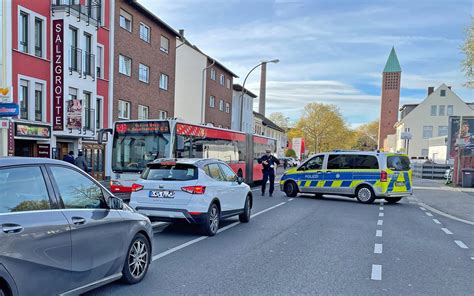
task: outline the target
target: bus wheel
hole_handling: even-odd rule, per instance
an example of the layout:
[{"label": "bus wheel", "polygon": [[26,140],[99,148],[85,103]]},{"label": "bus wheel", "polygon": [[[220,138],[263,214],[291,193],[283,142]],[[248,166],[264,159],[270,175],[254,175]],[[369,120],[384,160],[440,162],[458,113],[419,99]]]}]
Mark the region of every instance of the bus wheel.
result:
[{"label": "bus wheel", "polygon": [[393,204],[398,202],[403,198],[401,197],[385,197],[385,201],[386,200],[388,204]]},{"label": "bus wheel", "polygon": [[296,197],[298,192],[298,189],[296,183],[292,181],[289,181],[285,183],[284,187],[284,191],[288,198],[289,197]]}]

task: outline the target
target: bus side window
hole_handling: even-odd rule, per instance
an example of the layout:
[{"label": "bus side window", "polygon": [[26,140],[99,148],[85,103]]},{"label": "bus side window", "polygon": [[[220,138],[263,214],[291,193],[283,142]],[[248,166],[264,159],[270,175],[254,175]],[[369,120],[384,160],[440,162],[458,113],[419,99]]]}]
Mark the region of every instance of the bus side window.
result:
[{"label": "bus side window", "polygon": [[181,135],[177,135],[176,140],[176,151],[179,152],[184,152],[185,148],[184,141],[184,137]]}]

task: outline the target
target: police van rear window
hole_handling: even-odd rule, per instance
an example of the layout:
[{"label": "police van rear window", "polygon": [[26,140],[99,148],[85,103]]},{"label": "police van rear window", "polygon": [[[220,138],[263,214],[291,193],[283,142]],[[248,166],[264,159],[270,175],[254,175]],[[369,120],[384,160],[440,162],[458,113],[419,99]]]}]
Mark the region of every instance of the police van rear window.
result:
[{"label": "police van rear window", "polygon": [[198,178],[198,170],[195,166],[187,164],[161,164],[158,163],[154,164],[149,164],[148,166],[142,174],[141,178],[147,180],[177,181],[183,181],[194,180]]},{"label": "police van rear window", "polygon": [[396,155],[392,156],[388,156],[387,159],[387,168],[396,171],[405,171],[410,170],[410,161],[408,157],[399,155]]}]

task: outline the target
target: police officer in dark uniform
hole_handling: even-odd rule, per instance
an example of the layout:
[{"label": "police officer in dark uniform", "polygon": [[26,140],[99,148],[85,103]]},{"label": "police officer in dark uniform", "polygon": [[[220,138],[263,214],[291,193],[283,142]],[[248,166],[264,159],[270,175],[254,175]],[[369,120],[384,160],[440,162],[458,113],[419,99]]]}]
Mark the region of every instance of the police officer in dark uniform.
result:
[{"label": "police officer in dark uniform", "polygon": [[266,154],[260,158],[258,159],[258,163],[263,165],[262,166],[263,177],[262,184],[262,196],[266,195],[265,194],[266,183],[269,178],[270,182],[269,195],[272,196],[274,190],[275,170],[276,166],[280,164],[280,162],[275,156],[271,155],[271,150],[266,150]]}]

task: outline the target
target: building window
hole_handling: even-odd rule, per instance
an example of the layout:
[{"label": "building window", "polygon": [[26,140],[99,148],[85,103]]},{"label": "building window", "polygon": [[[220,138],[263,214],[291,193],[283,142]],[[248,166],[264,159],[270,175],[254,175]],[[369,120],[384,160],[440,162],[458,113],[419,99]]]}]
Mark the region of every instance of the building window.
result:
[{"label": "building window", "polygon": [[162,73],[160,74],[160,78],[159,85],[160,89],[167,90],[168,90],[168,79],[169,79],[168,75]]},{"label": "building window", "polygon": [[437,114],[437,105],[431,105],[431,113],[430,111],[431,116],[436,116]]},{"label": "building window", "polygon": [[433,137],[433,126],[423,126],[423,137],[424,139],[428,139]]},{"label": "building window", "polygon": [[220,83],[221,85],[225,85],[225,78],[224,74],[221,74],[220,77]]},{"label": "building window", "polygon": [[24,12],[20,12],[19,31],[19,50],[23,52],[28,53],[28,20],[29,16],[28,14]]},{"label": "building window", "polygon": [[161,34],[160,46],[160,50],[166,53],[170,52],[169,51],[169,39],[162,35]]},{"label": "building window", "polygon": [[101,98],[97,98],[96,101],[96,129],[101,129],[102,127],[102,112],[103,108],[102,104],[102,100]]},{"label": "building window", "polygon": [[39,83],[35,83],[35,120],[38,121],[43,121],[43,85]]},{"label": "building window", "polygon": [[421,149],[421,156],[426,157],[427,157],[429,153],[429,149]]},{"label": "building window", "polygon": [[149,83],[149,67],[145,65],[141,64],[139,64],[139,80],[146,83]]},{"label": "building window", "polygon": [[77,98],[78,90],[75,88],[69,87],[69,100],[76,100]]},{"label": "building window", "polygon": [[81,71],[82,64],[81,59],[82,56],[81,49],[78,48],[78,32],[77,28],[71,27],[69,27],[70,36],[71,40],[70,63],[70,72],[74,71],[79,72]]},{"label": "building window", "polygon": [[211,68],[210,75],[212,80],[216,80],[216,73],[215,69]]},{"label": "building window", "polygon": [[438,126],[438,136],[447,136],[448,134],[448,126]]},{"label": "building window", "polygon": [[453,105],[448,105],[447,108],[447,114],[448,116],[452,116],[453,114]]},{"label": "building window", "polygon": [[141,39],[144,41],[149,43],[150,41],[150,27],[142,23],[140,23],[139,34]]},{"label": "building window", "polygon": [[132,16],[128,13],[125,11],[121,9],[120,12],[120,27],[130,32],[132,32]]},{"label": "building window", "polygon": [[440,95],[441,97],[445,97],[446,95],[446,90],[440,90]]},{"label": "building window", "polygon": [[97,62],[97,77],[102,78],[104,77],[104,66],[103,62],[104,60],[103,51],[103,47],[101,46],[97,46],[97,54],[96,58]]},{"label": "building window", "polygon": [[209,101],[209,105],[211,108],[215,108],[215,98],[214,96],[210,96]]},{"label": "building window", "polygon": [[229,103],[225,103],[225,111],[226,113],[230,113],[230,104]]},{"label": "building window", "polygon": [[441,116],[445,116],[445,105],[439,105],[438,110],[438,115]]},{"label": "building window", "polygon": [[131,76],[131,66],[132,60],[129,58],[125,56],[119,55],[119,72],[122,74],[129,76]]},{"label": "building window", "polygon": [[159,113],[159,119],[162,120],[166,119],[168,116],[168,115],[167,111],[160,110]]},{"label": "building window", "polygon": [[118,109],[118,115],[119,119],[130,119],[130,102],[119,100]]},{"label": "building window", "polygon": [[87,130],[92,130],[92,122],[95,117],[94,110],[91,105],[91,93],[89,92],[84,92],[84,100],[83,104],[85,113],[85,122],[84,126],[85,126]]},{"label": "building window", "polygon": [[20,82],[19,96],[20,108],[20,118],[23,119],[28,120],[28,101],[29,83],[27,80],[21,79]]},{"label": "building window", "polygon": [[39,57],[43,57],[43,22],[41,19],[37,18],[35,18],[35,25],[34,29],[35,35],[35,56]]},{"label": "building window", "polygon": [[138,106],[138,119],[141,120],[145,120],[149,118],[149,108],[147,106],[139,105]]},{"label": "building window", "polygon": [[222,100],[220,100],[219,105],[219,109],[220,111],[224,111],[224,101]]},{"label": "building window", "polygon": [[92,76],[96,73],[94,73],[95,69],[95,64],[94,66],[95,59],[94,55],[92,53],[92,35],[88,34],[89,33],[84,33],[85,48],[84,57],[85,59],[84,64],[85,66],[84,71],[84,75],[87,75]]},{"label": "building window", "polygon": [[231,86],[231,84],[230,79],[226,79],[226,85],[229,90]]}]

